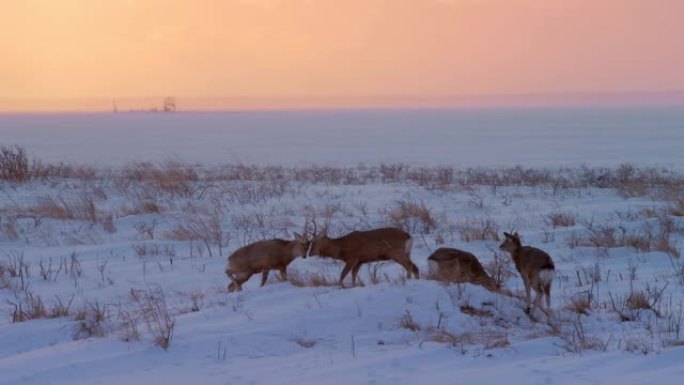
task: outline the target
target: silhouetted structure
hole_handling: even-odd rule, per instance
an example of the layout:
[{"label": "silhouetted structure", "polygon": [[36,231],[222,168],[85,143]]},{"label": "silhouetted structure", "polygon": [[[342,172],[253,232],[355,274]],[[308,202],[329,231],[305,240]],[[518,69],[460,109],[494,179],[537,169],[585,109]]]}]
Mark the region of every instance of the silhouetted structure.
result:
[{"label": "silhouetted structure", "polygon": [[169,97],[164,98],[163,105],[163,111],[166,112],[172,112],[176,111],[177,107],[176,105],[176,101],[175,97],[173,97],[169,96]]}]

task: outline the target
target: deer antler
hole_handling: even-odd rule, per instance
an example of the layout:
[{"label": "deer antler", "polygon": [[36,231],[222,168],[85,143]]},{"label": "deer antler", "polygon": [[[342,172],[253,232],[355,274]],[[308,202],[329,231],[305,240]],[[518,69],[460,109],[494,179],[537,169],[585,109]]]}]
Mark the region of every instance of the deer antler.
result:
[{"label": "deer antler", "polygon": [[[314,213],[310,213],[306,215],[305,225],[305,229],[304,231],[309,235],[311,239],[315,238],[317,234],[317,225]],[[311,224],[314,228],[310,231],[309,232],[310,226]]]}]

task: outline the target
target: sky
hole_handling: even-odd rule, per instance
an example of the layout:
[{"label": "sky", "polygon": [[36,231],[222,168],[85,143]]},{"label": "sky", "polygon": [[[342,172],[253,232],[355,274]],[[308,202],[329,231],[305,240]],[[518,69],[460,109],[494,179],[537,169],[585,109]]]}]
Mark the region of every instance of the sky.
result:
[{"label": "sky", "polygon": [[0,110],[24,109],[99,108],[114,99],[142,107],[169,94],[196,107],[229,105],[259,107],[374,105],[430,105],[519,100],[551,94],[569,100],[591,94],[655,94],[666,103],[673,93],[684,91],[684,22],[684,0],[201,0],[0,0]]}]

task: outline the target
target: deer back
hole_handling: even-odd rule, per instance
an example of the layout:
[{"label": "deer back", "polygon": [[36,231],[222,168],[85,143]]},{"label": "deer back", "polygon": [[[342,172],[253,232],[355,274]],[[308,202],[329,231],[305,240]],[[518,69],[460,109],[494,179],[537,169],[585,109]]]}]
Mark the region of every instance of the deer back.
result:
[{"label": "deer back", "polygon": [[518,271],[526,276],[531,277],[539,273],[539,271],[547,269],[554,270],[555,266],[549,254],[542,250],[531,246],[522,246],[517,252],[512,255],[512,258]]},{"label": "deer back", "polygon": [[472,253],[457,249],[449,248],[440,248],[431,254],[428,258],[432,273],[443,279],[458,281],[477,283],[484,282],[489,282],[491,279],[482,266],[478,259]]},{"label": "deer back", "polygon": [[270,269],[277,266],[287,265],[298,256],[295,249],[296,242],[279,239],[259,241],[243,247],[235,251],[229,258],[229,264],[232,270],[239,271],[260,271],[266,269]]},{"label": "deer back", "polygon": [[393,228],[381,228],[367,231],[353,231],[341,237],[333,239],[329,238],[323,238],[320,240],[321,244],[314,246],[319,255],[344,260],[351,258],[358,258],[364,262],[400,258],[403,256],[408,256],[410,249],[410,244],[411,236],[407,233],[401,230]]}]

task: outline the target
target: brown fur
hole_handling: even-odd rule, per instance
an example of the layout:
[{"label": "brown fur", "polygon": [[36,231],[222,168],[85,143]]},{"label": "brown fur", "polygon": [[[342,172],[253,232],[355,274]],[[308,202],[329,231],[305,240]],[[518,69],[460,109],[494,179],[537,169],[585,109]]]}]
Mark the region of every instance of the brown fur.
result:
[{"label": "brown fur", "polygon": [[310,243],[306,237],[295,234],[295,240],[289,241],[278,239],[259,241],[238,249],[228,258],[228,264],[225,273],[232,281],[228,287],[229,292],[242,290],[242,284],[248,280],[253,274],[262,273],[261,287],[265,284],[270,270],[276,269],[280,271],[282,280],[287,280],[287,273],[286,268],[295,258],[301,256],[306,257],[307,251]]},{"label": "brown fur", "polygon": [[516,233],[512,234],[504,233],[505,238],[504,242],[500,245],[500,249],[509,252],[516,267],[521,276],[525,287],[528,309],[530,309],[532,304],[531,299],[531,288],[537,293],[533,304],[541,309],[541,301],[542,297],[546,296],[546,307],[550,310],[551,306],[550,299],[552,278],[555,271],[555,266],[551,258],[547,253],[540,249],[528,246],[522,246],[519,235]]},{"label": "brown fur", "polygon": [[436,267],[435,271],[431,271],[436,279],[457,283],[470,283],[482,286],[491,291],[499,291],[500,285],[488,275],[476,257],[472,253],[457,249],[451,248],[439,248],[428,257],[428,262],[431,266],[434,263]]},{"label": "brown fur", "polygon": [[357,274],[362,264],[370,262],[392,260],[403,266],[408,273],[410,279],[412,273],[415,278],[419,278],[419,271],[416,265],[410,259],[412,240],[409,234],[401,230],[393,228],[382,228],[366,231],[355,231],[334,239],[322,234],[315,236],[312,242],[311,255],[315,255],[332,258],[343,261],[345,265],[341,273],[339,283],[343,287],[343,281],[350,270],[352,274],[352,283],[356,286]]}]

